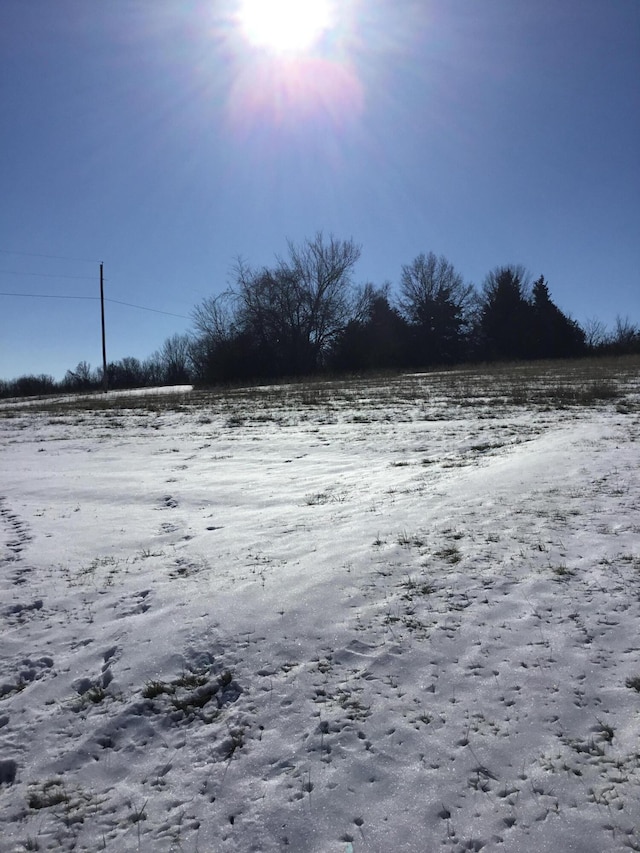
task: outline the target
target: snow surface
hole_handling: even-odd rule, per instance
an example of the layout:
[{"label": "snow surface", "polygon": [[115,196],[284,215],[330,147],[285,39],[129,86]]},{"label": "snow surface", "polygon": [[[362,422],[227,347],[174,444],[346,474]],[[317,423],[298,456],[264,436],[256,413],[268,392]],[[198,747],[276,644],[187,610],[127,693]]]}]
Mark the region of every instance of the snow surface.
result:
[{"label": "snow surface", "polygon": [[640,851],[640,473],[640,382],[637,375],[618,380],[618,398],[588,406],[544,404],[546,377],[531,394],[527,374],[506,380],[461,373],[315,386],[284,386],[208,395],[194,394],[0,409],[0,850],[402,853],[437,851]]}]

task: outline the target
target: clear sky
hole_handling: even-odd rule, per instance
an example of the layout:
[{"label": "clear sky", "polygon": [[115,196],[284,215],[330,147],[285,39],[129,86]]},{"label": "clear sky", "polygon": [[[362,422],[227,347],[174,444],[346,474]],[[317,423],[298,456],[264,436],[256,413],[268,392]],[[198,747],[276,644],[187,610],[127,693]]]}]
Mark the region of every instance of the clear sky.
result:
[{"label": "clear sky", "polygon": [[332,6],[316,40],[292,51],[272,0],[262,0],[267,19],[240,20],[240,0],[28,0],[2,0],[0,7],[0,292],[54,297],[0,295],[0,378],[43,372],[60,378],[81,360],[100,366],[99,261],[104,264],[108,359],[149,356],[171,334],[188,330],[194,305],[227,287],[238,255],[257,267],[286,252],[286,238],[298,241],[320,229],[363,246],[356,281],[397,284],[403,264],[428,251],[446,255],[468,281],[480,286],[487,272],[499,264],[518,263],[547,278],[555,303],[580,322],[596,317],[612,327],[618,314],[640,324],[640,0],[342,0]]}]

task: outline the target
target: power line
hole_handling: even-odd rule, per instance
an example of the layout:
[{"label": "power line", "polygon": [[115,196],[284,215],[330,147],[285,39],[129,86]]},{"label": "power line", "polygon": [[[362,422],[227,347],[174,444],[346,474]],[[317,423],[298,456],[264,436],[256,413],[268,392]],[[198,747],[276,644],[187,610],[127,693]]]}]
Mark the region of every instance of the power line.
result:
[{"label": "power line", "polygon": [[[84,296],[48,294],[20,293],[6,292],[0,292],[0,296],[51,299],[64,299],[71,300],[76,299],[97,301],[101,298],[97,296]],[[109,298],[105,298],[105,301],[133,308],[189,320],[188,316],[149,307],[137,305],[122,301]]]},{"label": "power line", "polygon": [[50,278],[59,278],[89,281],[94,281],[96,277],[90,276],[81,276],[61,274],[42,273],[7,270],[0,269],[0,274],[23,276],[41,277]]},{"label": "power line", "polygon": [[94,259],[82,258],[67,256],[52,255],[48,254],[28,252],[7,250],[7,249],[0,248],[0,253],[28,257],[34,257],[81,262],[86,263],[99,263]]},{"label": "power line", "polygon": [[136,305],[118,300],[111,299],[105,297],[105,301],[114,303],[138,309],[152,312],[180,318],[185,319],[192,319],[187,316],[148,307]]},{"label": "power line", "polygon": [[95,296],[71,295],[43,294],[22,293],[0,292],[0,296],[19,297],[39,298],[48,299],[70,299],[93,300],[97,300],[100,298]]}]

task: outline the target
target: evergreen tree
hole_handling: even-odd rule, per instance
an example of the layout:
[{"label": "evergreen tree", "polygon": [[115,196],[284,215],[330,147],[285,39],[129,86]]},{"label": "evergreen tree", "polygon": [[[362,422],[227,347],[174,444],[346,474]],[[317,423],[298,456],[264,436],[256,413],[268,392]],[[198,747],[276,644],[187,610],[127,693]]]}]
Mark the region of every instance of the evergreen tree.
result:
[{"label": "evergreen tree", "polygon": [[497,268],[488,274],[483,285],[482,302],[479,320],[480,349],[483,356],[490,360],[498,360],[525,359],[533,357],[533,310],[528,298],[527,273],[521,266],[508,265]]},{"label": "evergreen tree", "polygon": [[450,363],[460,360],[464,352],[470,316],[470,311],[473,295],[473,287],[465,284],[462,277],[444,256],[438,257],[431,251],[428,255],[419,254],[411,264],[403,266],[400,285],[400,307],[411,328],[411,350],[413,364],[423,366],[441,363]]},{"label": "evergreen tree", "polygon": [[584,332],[577,323],[569,318],[555,305],[551,299],[547,283],[542,275],[534,284],[532,292],[533,322],[533,333],[532,338],[533,356],[537,358],[559,358],[576,356],[584,353],[586,348]]},{"label": "evergreen tree", "polygon": [[333,354],[332,365],[335,369],[354,370],[364,370],[403,367],[407,362],[407,324],[398,311],[390,305],[387,286],[379,290],[367,285],[361,301],[360,316],[351,320],[340,335]]}]

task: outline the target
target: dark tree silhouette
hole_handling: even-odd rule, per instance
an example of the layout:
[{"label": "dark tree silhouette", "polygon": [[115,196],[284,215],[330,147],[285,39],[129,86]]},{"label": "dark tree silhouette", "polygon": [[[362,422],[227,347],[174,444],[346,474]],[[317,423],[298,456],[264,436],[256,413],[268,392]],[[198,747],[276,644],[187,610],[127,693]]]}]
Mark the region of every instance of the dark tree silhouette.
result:
[{"label": "dark tree silhouette", "polygon": [[574,357],[584,353],[586,348],[584,332],[577,323],[569,318],[555,305],[551,299],[548,286],[542,275],[533,285],[532,295],[533,321],[532,348],[531,357],[538,358],[557,358]]},{"label": "dark tree silhouette", "polygon": [[[135,357],[126,357],[118,361],[108,363],[107,367],[108,385],[110,389],[132,389],[146,386],[146,378],[143,366],[139,359]],[[98,374],[100,381],[102,378],[102,371],[99,369]]]},{"label": "dark tree silhouette", "polygon": [[411,326],[411,349],[413,362],[418,365],[428,365],[438,363],[449,363],[459,360],[463,354],[473,296],[473,286],[465,284],[462,277],[444,256],[438,257],[432,251],[428,255],[420,254],[411,264],[402,266],[399,307]]},{"label": "dark tree silhouette", "polygon": [[291,269],[283,265],[273,270],[265,269],[258,273],[242,267],[238,271],[239,290],[238,297],[238,323],[251,340],[258,356],[256,368],[259,374],[271,376],[290,374],[299,375],[312,372],[317,366],[318,354],[311,331],[313,321],[308,312],[309,301],[300,280]]},{"label": "dark tree silhouette", "polygon": [[193,310],[193,319],[196,333],[191,346],[191,360],[195,382],[203,384],[218,384],[255,377],[257,373],[252,373],[257,357],[249,334],[240,328],[234,315],[234,293],[229,290],[217,296],[207,298]]},{"label": "dark tree silhouette", "polygon": [[[353,307],[352,273],[361,251],[352,240],[341,240],[319,234],[298,246],[289,241],[287,259],[278,259],[274,268],[255,270],[241,261],[237,264],[235,284],[221,297],[204,301],[193,313],[198,336],[193,355],[198,374],[204,381],[218,381],[231,370],[240,378],[303,374],[313,372],[323,366],[338,336],[350,318]],[[236,362],[237,371],[233,371],[232,362]]]},{"label": "dark tree silhouette", "polygon": [[367,284],[362,294],[357,317],[349,322],[339,337],[332,358],[332,366],[339,370],[366,370],[386,368],[398,368],[406,365],[408,360],[408,325],[398,311],[389,304],[389,285],[379,289]]},{"label": "dark tree silhouette", "polygon": [[498,267],[488,274],[485,280],[481,297],[481,308],[479,316],[479,348],[483,357],[492,360],[526,359],[532,357],[533,345],[533,332],[532,328],[533,312],[529,301],[528,284],[529,277],[522,266],[509,265]]},{"label": "dark tree silhouette", "polygon": [[57,387],[54,378],[47,374],[34,375],[30,374],[19,377],[11,383],[6,396],[36,396],[48,394],[54,392]]},{"label": "dark tree silhouette", "polygon": [[66,389],[73,391],[89,390],[98,387],[98,376],[96,372],[92,370],[91,365],[85,361],[80,361],[74,370],[68,370],[62,382],[62,386]]},{"label": "dark tree silhouette", "polygon": [[636,325],[627,317],[623,318],[619,314],[616,318],[615,329],[605,337],[601,350],[602,352],[616,355],[633,354],[640,353],[640,326]]},{"label": "dark tree silhouette", "polygon": [[501,359],[530,359],[575,357],[586,352],[585,334],[578,324],[563,313],[552,301],[548,286],[543,276],[539,276],[530,291],[528,273],[520,266],[503,266],[495,269],[485,278],[478,323],[479,353],[488,360]]},{"label": "dark tree silhouette", "polygon": [[[158,352],[153,356],[153,362],[157,362],[159,370],[158,378],[161,384],[173,385],[190,383],[191,377],[191,340],[189,336],[184,334],[174,334],[166,339]],[[145,362],[144,366],[145,372],[150,373],[151,365]]]}]

